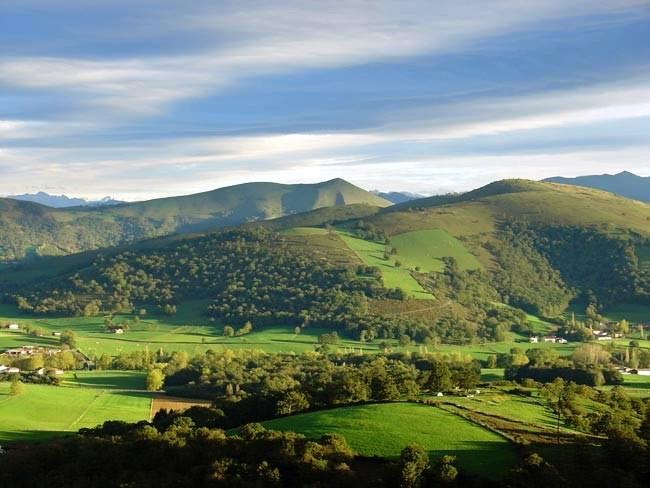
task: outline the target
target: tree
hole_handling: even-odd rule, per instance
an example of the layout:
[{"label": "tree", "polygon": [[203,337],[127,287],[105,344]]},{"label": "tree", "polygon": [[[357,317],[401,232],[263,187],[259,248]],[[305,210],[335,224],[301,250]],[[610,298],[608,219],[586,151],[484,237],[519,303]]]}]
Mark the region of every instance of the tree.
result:
[{"label": "tree", "polygon": [[611,360],[611,354],[604,349],[600,344],[584,344],[576,349],[571,356],[573,361],[585,365],[595,365],[608,364]]},{"label": "tree", "polygon": [[176,305],[170,304],[165,304],[162,308],[162,310],[165,315],[170,315],[168,316],[174,315],[178,312],[177,311]]},{"label": "tree", "polygon": [[571,383],[566,382],[560,378],[556,378],[554,381],[543,386],[540,391],[541,395],[546,399],[547,403],[556,416],[556,429],[557,441],[559,444],[560,428],[560,423],[562,416],[566,416],[575,408],[573,404],[575,393]]},{"label": "tree", "polygon": [[496,368],[497,366],[497,356],[494,354],[489,354],[486,360],[486,368]]},{"label": "tree", "polygon": [[16,366],[25,371],[34,371],[39,369],[44,366],[44,357],[40,354],[35,354],[31,356],[17,361]]},{"label": "tree", "polygon": [[456,479],[458,475],[458,469],[453,465],[456,461],[456,457],[449,455],[444,455],[439,461],[436,465],[434,472],[435,478],[443,484],[449,484],[453,483]]},{"label": "tree", "polygon": [[444,392],[450,390],[452,387],[452,376],[449,367],[443,362],[436,362],[431,371],[426,385],[429,390],[433,392]]},{"label": "tree", "polygon": [[228,325],[225,325],[223,329],[223,335],[226,337],[233,337],[235,332],[233,327]]},{"label": "tree", "polygon": [[294,329],[294,335],[298,335],[300,334],[302,329],[300,328],[302,327],[296,326]]},{"label": "tree", "polygon": [[402,449],[400,456],[399,465],[400,473],[399,486],[403,488],[413,488],[421,486],[424,472],[429,468],[429,456],[424,448],[416,444],[412,444]]},{"label": "tree", "polygon": [[23,383],[18,378],[14,378],[11,382],[10,389],[10,395],[15,396],[17,396],[23,394],[25,390],[25,387]]},{"label": "tree", "polygon": [[60,340],[61,344],[67,346],[71,349],[75,349],[77,342],[76,335],[73,331],[69,330],[66,330],[61,333]]},{"label": "tree", "polygon": [[284,394],[277,403],[276,410],[277,415],[289,415],[293,413],[308,409],[310,405],[306,395],[300,391],[292,390]]},{"label": "tree", "polygon": [[161,389],[164,383],[164,377],[163,372],[159,369],[155,368],[148,371],[146,378],[146,389],[149,391],[157,391]]},{"label": "tree", "polygon": [[401,335],[399,339],[400,346],[405,347],[410,345],[411,343],[411,338],[407,335]]},{"label": "tree", "polygon": [[253,331],[253,326],[251,322],[250,321],[246,321],[242,327],[237,331],[237,335],[244,335],[249,333]]}]

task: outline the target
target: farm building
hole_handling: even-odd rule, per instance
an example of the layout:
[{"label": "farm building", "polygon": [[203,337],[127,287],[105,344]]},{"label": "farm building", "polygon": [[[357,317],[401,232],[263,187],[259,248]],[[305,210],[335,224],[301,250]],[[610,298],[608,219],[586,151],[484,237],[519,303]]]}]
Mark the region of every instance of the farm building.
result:
[{"label": "farm building", "polygon": [[547,336],[542,338],[543,343],[554,343],[567,344],[568,342],[567,340],[561,337],[555,336]]},{"label": "farm building", "polygon": [[16,367],[9,367],[4,365],[0,365],[0,374],[5,373],[19,373],[20,371],[20,369]]},{"label": "farm building", "polygon": [[5,354],[14,357],[29,357],[35,354],[41,354],[45,355],[50,356],[60,353],[62,351],[59,349],[55,349],[25,345],[18,348],[9,349],[3,352]]},{"label": "farm building", "polygon": [[537,336],[533,336],[529,338],[529,343],[538,343],[539,341],[539,337]]},{"label": "farm building", "polygon": [[47,374],[48,375],[62,375],[65,373],[64,370],[56,368],[43,368],[45,367],[38,369],[36,372],[37,374],[42,376]]},{"label": "farm building", "polygon": [[11,330],[18,330],[20,329],[19,325],[15,323],[10,323],[7,328]]}]

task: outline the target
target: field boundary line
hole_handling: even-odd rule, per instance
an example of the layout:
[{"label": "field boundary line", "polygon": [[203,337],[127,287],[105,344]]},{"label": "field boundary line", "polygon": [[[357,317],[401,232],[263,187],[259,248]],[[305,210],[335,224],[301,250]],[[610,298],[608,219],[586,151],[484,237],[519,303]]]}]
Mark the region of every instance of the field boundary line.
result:
[{"label": "field boundary line", "polygon": [[101,397],[106,393],[106,390],[101,390],[101,392],[97,395],[93,399],[86,407],[78,417],[70,424],[68,426],[65,431],[71,431],[73,426],[74,426],[79,423],[82,419],[88,412],[90,409],[95,403]]}]

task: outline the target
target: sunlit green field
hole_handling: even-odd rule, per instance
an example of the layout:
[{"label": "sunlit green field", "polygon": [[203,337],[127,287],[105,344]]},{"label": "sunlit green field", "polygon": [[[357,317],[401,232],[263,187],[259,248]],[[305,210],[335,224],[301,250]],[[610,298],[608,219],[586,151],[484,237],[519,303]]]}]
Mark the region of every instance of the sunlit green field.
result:
[{"label": "sunlit green field", "polygon": [[410,403],[388,403],[345,407],[296,415],[272,420],[263,424],[269,429],[300,432],[309,437],[317,438],[326,433],[335,433],[343,435],[354,450],[362,454],[396,457],[405,446],[415,442],[428,450],[431,456],[438,457],[447,454],[458,456],[458,464],[469,471],[494,477],[507,473],[516,461],[515,451],[511,444],[498,435],[463,418],[435,407]]},{"label": "sunlit green field", "polygon": [[461,270],[474,269],[479,269],[483,267],[474,255],[470,253],[460,241],[444,230],[440,229],[431,229],[407,232],[390,237],[390,245],[398,250],[397,258],[408,268],[418,267],[424,272],[442,272],[444,268],[443,257],[452,257],[456,259],[458,265]]},{"label": "sunlit green field", "polygon": [[401,260],[401,256],[391,256],[387,259],[384,259],[384,254],[386,250],[386,245],[379,243],[365,240],[357,238],[346,232],[340,231],[338,233],[342,239],[359,257],[366,265],[374,266],[380,269],[382,274],[384,285],[389,288],[401,288],[409,295],[416,298],[433,298],[431,294],[425,291],[419,283],[411,276],[409,271],[403,266],[399,267],[395,265],[397,261]]},{"label": "sunlit green field", "polygon": [[[228,349],[252,349],[270,352],[300,352],[314,351],[318,344],[318,335],[333,331],[325,328],[311,327],[303,329],[301,333],[296,335],[292,327],[281,325],[256,329],[251,333],[238,337],[223,337],[223,325],[211,322],[204,313],[206,302],[187,302],[178,306],[178,313],[173,316],[158,315],[145,317],[137,324],[131,323],[129,331],[121,335],[110,334],[103,331],[103,317],[56,317],[23,315],[14,307],[0,304],[0,322],[14,321],[23,326],[27,325],[43,330],[44,336],[35,337],[20,331],[0,330],[0,350],[25,345],[43,345],[55,347],[59,345],[59,339],[51,335],[55,331],[60,332],[67,329],[74,331],[77,337],[77,347],[90,357],[103,354],[114,356],[121,353],[147,349],[152,352],[161,350],[165,352],[184,351],[191,355],[202,353],[208,350],[221,351]],[[395,351],[415,351],[462,355],[484,360],[492,354],[509,352],[512,347],[519,347],[525,350],[530,347],[553,348],[561,355],[570,354],[578,344],[528,344],[523,337],[509,333],[509,340],[497,343],[460,345],[400,346],[397,340],[362,342],[347,338],[342,333],[340,341],[332,347],[334,351],[344,352],[351,349],[368,353],[380,352],[378,342],[386,342]],[[133,315],[115,316],[115,321],[133,320]]]},{"label": "sunlit green field", "polygon": [[77,431],[84,427],[93,427],[107,420],[121,420],[134,422],[149,419],[151,407],[151,394],[144,392],[144,372],[131,372],[102,371],[104,372],[78,372],[76,381],[70,372],[61,386],[24,384],[24,393],[16,396],[9,395],[10,383],[0,382],[0,441],[37,440]]}]

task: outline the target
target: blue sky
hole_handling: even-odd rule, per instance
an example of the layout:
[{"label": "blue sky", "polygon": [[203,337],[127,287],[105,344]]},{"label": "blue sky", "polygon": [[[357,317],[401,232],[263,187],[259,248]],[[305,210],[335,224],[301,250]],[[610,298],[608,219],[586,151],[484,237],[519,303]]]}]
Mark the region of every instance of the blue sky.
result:
[{"label": "blue sky", "polygon": [[493,180],[510,177],[541,178],[628,170],[650,175],[650,3],[646,0],[494,0],[381,2],[352,0],[308,2],[289,1],[65,0],[1,0],[0,13],[0,195],[39,190],[89,197],[110,195],[130,200],[191,193],[248,181],[315,182],[339,176],[366,188],[431,193],[468,190]]}]

